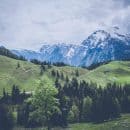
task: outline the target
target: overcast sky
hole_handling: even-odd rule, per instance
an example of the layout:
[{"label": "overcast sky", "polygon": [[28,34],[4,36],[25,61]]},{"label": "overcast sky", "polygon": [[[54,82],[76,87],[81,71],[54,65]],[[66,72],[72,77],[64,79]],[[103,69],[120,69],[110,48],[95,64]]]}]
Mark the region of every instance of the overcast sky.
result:
[{"label": "overcast sky", "polygon": [[78,44],[82,42],[90,34],[94,31],[98,29],[110,28],[113,26],[119,26],[122,31],[129,33],[130,27],[130,0],[0,0],[0,44],[1,44],[9,48],[18,48],[35,49],[39,48],[42,44],[46,42],[51,44],[58,43],[69,43]]}]

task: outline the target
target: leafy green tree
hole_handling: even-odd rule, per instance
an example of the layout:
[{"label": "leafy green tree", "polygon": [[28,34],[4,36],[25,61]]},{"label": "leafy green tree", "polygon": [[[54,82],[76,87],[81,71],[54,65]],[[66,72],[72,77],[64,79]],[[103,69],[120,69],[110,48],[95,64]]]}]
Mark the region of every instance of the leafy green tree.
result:
[{"label": "leafy green tree", "polygon": [[74,123],[75,118],[74,117],[74,113],[71,109],[68,114],[68,120],[70,123]]},{"label": "leafy green tree", "polygon": [[78,122],[79,120],[79,111],[78,107],[74,104],[73,106],[72,104],[72,107],[68,115],[68,120],[71,122]]},{"label": "leafy green tree", "polygon": [[32,114],[32,116],[33,116],[38,120],[44,123],[43,124],[43,125],[47,125],[48,129],[49,130],[51,129],[51,125],[50,120],[52,115],[59,110],[58,108],[58,104],[59,104],[57,99],[56,96],[58,92],[56,88],[54,87],[52,82],[46,77],[45,76],[43,80],[39,82],[39,88],[38,86],[35,92],[33,97],[32,98],[32,103],[35,108],[35,110]]},{"label": "leafy green tree", "polygon": [[93,102],[91,98],[88,96],[87,97],[83,99],[83,110],[81,111],[83,111],[82,115],[83,113],[82,117],[84,121],[89,121],[91,113],[92,102]]}]

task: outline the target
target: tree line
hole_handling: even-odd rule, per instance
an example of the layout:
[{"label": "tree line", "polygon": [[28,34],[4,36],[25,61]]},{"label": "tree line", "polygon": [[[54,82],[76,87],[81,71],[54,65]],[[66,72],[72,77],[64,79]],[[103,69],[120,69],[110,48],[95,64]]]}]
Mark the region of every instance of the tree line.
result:
[{"label": "tree line", "polygon": [[54,63],[47,61],[40,61],[36,59],[31,59],[30,62],[31,62],[38,65],[46,65],[50,66],[48,65],[52,66],[51,65],[59,67],[63,66],[67,66],[68,65],[63,62],[54,62]]},{"label": "tree line", "polygon": [[2,46],[0,48],[0,55],[6,56],[14,59],[26,61],[25,57],[21,56],[18,56],[13,53],[9,50]]}]

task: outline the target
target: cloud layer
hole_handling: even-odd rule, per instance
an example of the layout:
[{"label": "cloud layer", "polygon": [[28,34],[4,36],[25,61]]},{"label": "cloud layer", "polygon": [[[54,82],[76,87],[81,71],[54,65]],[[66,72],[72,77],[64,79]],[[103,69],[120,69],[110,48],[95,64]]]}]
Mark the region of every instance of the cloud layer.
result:
[{"label": "cloud layer", "polygon": [[54,43],[60,42],[65,43],[72,43],[77,44],[84,40],[87,36],[97,29],[108,28],[114,26],[119,26],[122,31],[129,33],[130,27],[130,0],[104,0],[106,1],[98,0],[0,0],[0,42],[6,46],[10,48],[25,48],[36,49],[41,46],[43,42]]}]

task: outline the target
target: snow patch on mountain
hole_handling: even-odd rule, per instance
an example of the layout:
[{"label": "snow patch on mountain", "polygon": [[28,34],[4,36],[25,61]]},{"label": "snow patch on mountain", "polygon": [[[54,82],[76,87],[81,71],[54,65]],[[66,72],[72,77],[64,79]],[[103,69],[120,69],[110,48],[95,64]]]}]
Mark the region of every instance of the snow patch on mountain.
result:
[{"label": "snow patch on mountain", "polygon": [[70,48],[66,56],[68,57],[72,57],[73,56],[75,51],[74,48]]},{"label": "snow patch on mountain", "polygon": [[98,30],[93,33],[85,40],[79,45],[69,44],[60,43],[54,44],[43,44],[43,45],[39,51],[21,50],[13,50],[12,52],[18,55],[22,55],[23,56],[27,59],[37,59],[43,61],[59,62],[63,62],[71,65],[78,66],[89,66],[96,63],[109,61],[112,60],[126,60],[130,59],[130,35],[128,35],[120,33],[119,28],[117,27],[113,27],[115,28],[104,31],[106,30]]}]

